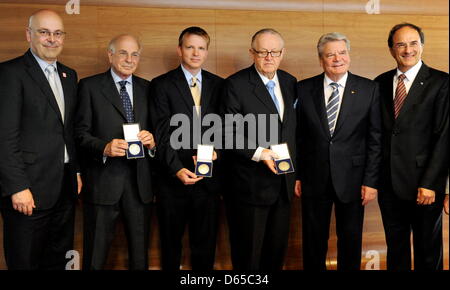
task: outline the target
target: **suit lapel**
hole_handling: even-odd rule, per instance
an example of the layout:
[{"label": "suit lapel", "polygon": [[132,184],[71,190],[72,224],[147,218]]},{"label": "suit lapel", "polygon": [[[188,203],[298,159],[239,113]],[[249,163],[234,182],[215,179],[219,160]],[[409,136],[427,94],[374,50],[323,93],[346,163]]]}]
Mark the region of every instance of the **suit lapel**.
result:
[{"label": "suit lapel", "polygon": [[142,115],[142,111],[145,107],[145,105],[144,98],[147,97],[142,87],[138,82],[136,78],[133,75],[133,109],[136,123],[137,122],[139,122]]},{"label": "suit lapel", "polygon": [[103,81],[101,85],[102,89],[102,93],[105,98],[114,106],[124,119],[125,120],[126,120],[126,116],[120,96],[111,74],[110,70],[109,70],[105,72],[105,73]]},{"label": "suit lapel", "polygon": [[350,72],[348,72],[348,76],[344,90],[343,97],[342,97],[340,110],[337,121],[336,127],[334,133],[334,135],[338,134],[339,129],[341,128],[350,112],[352,111],[353,104],[359,93],[353,76]]},{"label": "suit lapel", "polygon": [[35,82],[40,89],[43,94],[46,98],[50,105],[57,115],[62,123],[62,116],[55,98],[48,81],[44,73],[32,54],[29,49],[24,57],[27,68],[27,72],[30,76]]},{"label": "suit lapel", "polygon": [[211,81],[208,75],[203,70],[202,75],[201,94],[201,106],[202,115],[203,117],[206,113],[208,108],[211,100],[212,90]]},{"label": "suit lapel", "polygon": [[174,74],[173,81],[175,85],[180,93],[181,98],[185,104],[188,110],[189,114],[189,116],[192,115],[192,111],[194,106],[195,106],[192,95],[184,74],[181,68],[181,66],[180,66],[175,70]]},{"label": "suit lapel", "polygon": [[404,115],[411,109],[414,104],[420,103],[420,96],[422,96],[424,90],[427,84],[427,80],[429,75],[429,70],[427,66],[423,63],[414,81],[411,86],[406,98],[397,118],[397,121],[401,121]]},{"label": "suit lapel", "polygon": [[387,79],[381,80],[380,87],[380,97],[382,101],[382,106],[384,107],[382,111],[387,113],[387,116],[385,118],[387,122],[389,122],[391,128],[394,122],[394,109],[393,98],[394,94],[393,87],[393,79],[395,75],[396,71],[397,70],[393,70],[388,73]]},{"label": "suit lapel", "polygon": [[269,92],[265,86],[261,78],[258,74],[253,65],[250,69],[249,73],[250,73],[249,77],[250,83],[254,84],[254,91],[253,91],[256,97],[266,106],[270,113],[271,114],[278,114],[275,104],[274,104]]},{"label": "suit lapel", "polygon": [[68,74],[58,62],[57,65],[58,69],[57,69],[63,90],[64,101],[65,105],[65,111],[64,122],[66,125],[67,117],[71,114],[68,112],[70,112],[75,104],[74,103],[74,98],[72,95],[73,90],[71,89],[71,85],[72,85],[70,81],[74,76]]},{"label": "suit lapel", "polygon": [[282,122],[284,125],[284,121],[289,120],[289,116],[291,113],[291,107],[290,109],[291,104],[290,100],[294,99],[293,98],[293,96],[291,96],[289,91],[285,88],[287,88],[286,80],[285,80],[282,75],[278,74],[278,72],[277,71],[278,80],[280,85],[280,89],[281,89],[284,106],[284,109]]},{"label": "suit lapel", "polygon": [[317,114],[321,124],[322,129],[323,129],[326,136],[330,137],[329,127],[328,125],[325,107],[324,94],[324,90],[323,83],[324,79],[324,75],[323,73],[315,79],[315,84],[313,88],[311,89],[313,90],[311,95],[314,96],[313,100]]}]

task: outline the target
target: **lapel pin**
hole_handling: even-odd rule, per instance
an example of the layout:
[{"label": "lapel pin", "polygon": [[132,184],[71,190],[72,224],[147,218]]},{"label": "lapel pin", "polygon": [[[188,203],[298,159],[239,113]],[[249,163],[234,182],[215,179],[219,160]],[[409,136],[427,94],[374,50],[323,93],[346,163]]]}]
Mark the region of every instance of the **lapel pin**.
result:
[{"label": "lapel pin", "polygon": [[423,85],[423,82],[420,82],[421,85]]},{"label": "lapel pin", "polygon": [[65,79],[67,76],[65,72],[63,72],[62,75]]},{"label": "lapel pin", "polygon": [[351,93],[354,94],[355,94],[355,91],[352,90]]}]

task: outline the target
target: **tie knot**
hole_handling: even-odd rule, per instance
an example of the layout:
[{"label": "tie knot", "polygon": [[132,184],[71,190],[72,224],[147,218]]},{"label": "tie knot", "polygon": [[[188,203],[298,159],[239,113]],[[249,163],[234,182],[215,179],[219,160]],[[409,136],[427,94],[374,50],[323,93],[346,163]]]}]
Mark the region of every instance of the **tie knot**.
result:
[{"label": "tie knot", "polygon": [[192,77],[191,80],[191,86],[194,87],[196,86],[197,82],[197,78],[196,77]]},{"label": "tie knot", "polygon": [[404,74],[400,74],[398,77],[398,81],[403,81],[406,77]]},{"label": "tie knot", "polygon": [[266,85],[266,87],[270,90],[274,88],[275,86],[275,82],[272,80],[270,80]]},{"label": "tie knot", "polygon": [[54,73],[56,69],[53,65],[48,65],[45,70],[50,74]]},{"label": "tie knot", "polygon": [[335,91],[339,88],[339,84],[334,82],[329,85],[332,86],[333,90],[334,91]]},{"label": "tie knot", "polygon": [[125,88],[127,83],[127,82],[125,79],[124,81],[120,81],[118,82],[121,87],[121,89]]}]

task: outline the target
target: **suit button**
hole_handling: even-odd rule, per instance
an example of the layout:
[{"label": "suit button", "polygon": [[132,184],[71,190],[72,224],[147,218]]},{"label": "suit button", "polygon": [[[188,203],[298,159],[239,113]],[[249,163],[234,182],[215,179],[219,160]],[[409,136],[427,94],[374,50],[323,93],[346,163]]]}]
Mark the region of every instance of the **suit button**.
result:
[{"label": "suit button", "polygon": [[329,141],[331,142],[328,144],[332,145],[333,143],[333,141]]}]

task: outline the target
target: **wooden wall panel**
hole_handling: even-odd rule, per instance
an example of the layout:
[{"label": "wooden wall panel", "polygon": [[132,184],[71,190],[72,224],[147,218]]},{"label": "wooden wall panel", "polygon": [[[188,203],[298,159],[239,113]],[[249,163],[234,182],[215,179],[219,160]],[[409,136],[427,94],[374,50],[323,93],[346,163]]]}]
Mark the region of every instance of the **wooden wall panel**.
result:
[{"label": "wooden wall panel", "polygon": [[347,35],[351,41],[352,72],[371,78],[386,70],[396,66],[388,51],[386,40],[389,29],[396,23],[407,21],[413,22],[423,27],[426,37],[424,59],[427,64],[448,72],[448,16],[388,15],[370,15],[358,13],[319,13],[303,12],[183,9],[120,7],[100,6],[85,6],[80,15],[68,15],[64,13],[64,6],[51,6],[14,4],[0,4],[0,30],[8,41],[0,42],[0,61],[15,57],[27,49],[24,32],[28,17],[34,11],[43,7],[53,8],[62,13],[68,34],[61,60],[78,71],[80,78],[107,70],[106,46],[114,35],[127,32],[137,35],[141,40],[144,48],[138,74],[149,80],[179,64],[176,52],[177,41],[180,31],[189,25],[197,25],[206,29],[211,36],[211,44],[206,69],[225,77],[251,64],[251,59],[248,52],[251,37],[259,28],[272,27],[280,31],[285,38],[286,54],[281,67],[301,79],[312,76],[321,72],[315,47],[318,39],[324,32],[339,31]]},{"label": "wooden wall panel", "polygon": [[[359,13],[366,14],[366,4],[370,1],[373,3],[376,1],[380,4],[380,14],[440,15],[448,15],[448,0],[434,0],[431,6],[430,1],[418,0],[301,0],[229,0],[147,0],[72,0],[72,3],[79,1],[82,10],[87,6],[111,6],[115,7],[120,6],[131,7],[174,8],[207,9],[248,10],[290,11],[317,12],[330,12]],[[44,5],[60,5],[69,2],[69,0],[38,0],[32,2]],[[30,0],[0,0],[0,3],[9,3],[13,4],[24,3],[30,3]]]}]

